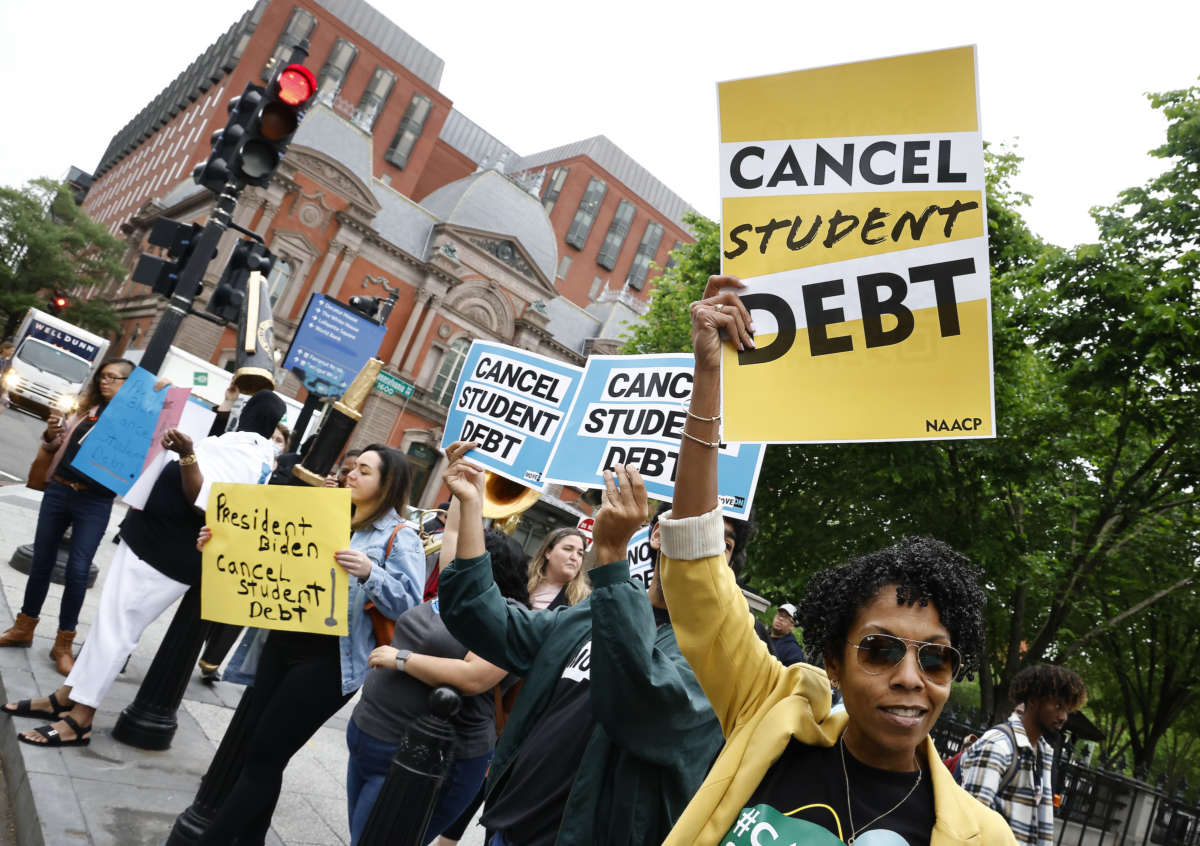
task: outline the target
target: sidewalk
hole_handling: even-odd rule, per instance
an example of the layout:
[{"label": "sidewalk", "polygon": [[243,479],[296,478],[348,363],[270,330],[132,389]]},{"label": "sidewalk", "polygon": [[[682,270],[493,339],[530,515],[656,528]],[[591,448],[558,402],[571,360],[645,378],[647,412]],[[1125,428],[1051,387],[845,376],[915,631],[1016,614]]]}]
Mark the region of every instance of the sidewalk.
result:
[{"label": "sidewalk", "polygon": [[[119,676],[96,719],[90,746],[82,748],[40,749],[18,742],[16,734],[46,721],[0,716],[0,750],[20,846],[68,846],[73,843],[106,846],[159,846],[164,842],[176,816],[190,804],[244,688],[231,684],[202,685],[194,673],[178,715],[179,727],[170,750],[146,752],[114,741],[110,733],[120,711],[132,701],[174,612],[173,608],[148,628],[123,675]],[[326,723],[289,764],[267,844],[335,846],[349,842],[345,788],[346,760],[345,725],[356,698]],[[0,695],[5,702],[47,693],[63,683],[47,657],[55,634],[61,587],[52,583],[32,649],[0,649]],[[20,606],[27,577],[7,565],[16,548],[32,541],[41,494],[18,485],[0,486],[0,630],[7,629]],[[118,504],[95,560],[101,574],[88,594],[81,612],[77,648],[88,634],[108,565],[117,546],[110,541],[126,510]],[[482,844],[482,830],[472,826],[462,844]]]}]

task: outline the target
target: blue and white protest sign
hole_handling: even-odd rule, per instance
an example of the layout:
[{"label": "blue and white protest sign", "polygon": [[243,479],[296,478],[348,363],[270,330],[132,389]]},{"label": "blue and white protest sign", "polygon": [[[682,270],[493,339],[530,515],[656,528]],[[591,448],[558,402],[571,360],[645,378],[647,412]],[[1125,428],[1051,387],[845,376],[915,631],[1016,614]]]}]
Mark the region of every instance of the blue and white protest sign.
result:
[{"label": "blue and white protest sign", "polygon": [[545,488],[544,472],[582,377],[581,368],[509,346],[488,341],[475,341],[468,352],[445,423],[442,449],[457,441],[476,441],[479,447],[467,453],[467,457],[492,472],[539,491]]},{"label": "blue and white protest sign", "polygon": [[[589,357],[580,388],[545,474],[548,480],[590,488],[604,487],[603,471],[621,463],[638,468],[651,498],[669,501],[673,495],[677,459],[692,388],[693,355],[686,354],[595,356]],[[718,456],[718,496],[725,515],[744,520],[749,514],[765,448],[757,443],[721,443]]]},{"label": "blue and white protest sign", "polygon": [[84,438],[70,466],[122,496],[142,472],[169,390],[154,391],[156,377],[140,367],[136,367]]},{"label": "blue and white protest sign", "polygon": [[321,294],[313,294],[310,298],[284,361],[284,368],[294,373],[304,384],[308,391],[320,396],[336,396],[342,394],[370,357],[376,355],[387,328],[369,319],[336,300]]},{"label": "blue and white protest sign", "polygon": [[630,540],[627,546],[627,556],[631,579],[648,591],[652,583],[653,575],[653,557],[650,542],[651,526],[643,526]]}]

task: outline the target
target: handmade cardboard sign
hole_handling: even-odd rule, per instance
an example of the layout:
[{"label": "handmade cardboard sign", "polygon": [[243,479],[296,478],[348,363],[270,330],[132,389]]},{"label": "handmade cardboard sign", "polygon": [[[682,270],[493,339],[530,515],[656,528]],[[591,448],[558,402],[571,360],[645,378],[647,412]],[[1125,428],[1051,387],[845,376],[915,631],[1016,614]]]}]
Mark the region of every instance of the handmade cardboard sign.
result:
[{"label": "handmade cardboard sign", "polygon": [[209,497],[205,523],[214,534],[203,550],[201,589],[201,618],[241,626],[344,636],[348,631],[348,575],[334,560],[334,553],[350,546],[350,497],[347,489],[214,483]]},{"label": "handmade cardboard sign", "polygon": [[748,284],[742,298],[756,327],[756,348],[739,352],[726,344],[723,362],[723,435],[727,440],[777,443],[994,437],[989,274],[983,153],[978,114],[973,46],[720,83],[722,270]]},{"label": "handmade cardboard sign", "polygon": [[560,432],[560,426],[574,398],[582,373],[580,368],[506,345],[475,340],[467,354],[445,423],[442,449],[457,441],[476,441],[480,446],[466,455],[484,468],[525,486],[541,491],[545,488],[544,472]]},{"label": "handmade cardboard sign", "polygon": [[190,391],[186,388],[166,388],[154,391],[156,376],[137,366],[130,374],[81,443],[71,466],[119,495],[124,495],[154,458],[152,451],[161,439],[162,432],[178,426]]},{"label": "handmade cardboard sign", "polygon": [[[588,359],[580,387],[546,471],[547,480],[592,488],[604,487],[603,471],[621,463],[638,468],[651,498],[669,501],[673,495],[679,449],[692,388],[693,356],[689,354],[666,354],[658,355],[592,356]],[[718,496],[726,515],[744,520],[750,511],[764,450],[760,443],[722,443],[718,453]]]}]

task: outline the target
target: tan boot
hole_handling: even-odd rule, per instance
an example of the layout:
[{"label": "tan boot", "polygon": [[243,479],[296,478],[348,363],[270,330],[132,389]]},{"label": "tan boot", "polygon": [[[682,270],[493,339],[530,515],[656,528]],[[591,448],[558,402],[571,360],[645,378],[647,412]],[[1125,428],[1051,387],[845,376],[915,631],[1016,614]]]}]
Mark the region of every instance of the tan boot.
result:
[{"label": "tan boot", "polygon": [[0,635],[0,647],[28,647],[32,645],[34,630],[40,618],[29,616],[19,612],[12,627]]},{"label": "tan boot", "polygon": [[62,676],[67,676],[73,667],[74,661],[72,646],[76,633],[71,631],[58,630],[55,642],[49,654],[51,659],[55,664],[57,670]]}]

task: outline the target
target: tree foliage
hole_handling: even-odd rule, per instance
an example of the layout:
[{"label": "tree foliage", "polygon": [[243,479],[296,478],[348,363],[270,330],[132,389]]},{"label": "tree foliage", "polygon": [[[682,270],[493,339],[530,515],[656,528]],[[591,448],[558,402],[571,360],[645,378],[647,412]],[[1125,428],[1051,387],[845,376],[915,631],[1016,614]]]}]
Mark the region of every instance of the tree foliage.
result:
[{"label": "tree foliage", "polygon": [[[75,202],[70,189],[63,183],[38,178],[21,189],[0,186],[0,310],[5,316],[4,336],[10,334],[29,307],[44,307],[50,293],[56,290],[71,291],[93,286],[102,286],[123,277],[126,271],[121,261],[125,246],[101,225],[91,220]],[[97,331],[107,331],[117,328],[118,321],[112,309],[102,301],[83,303],[76,298],[63,316]]]}]

